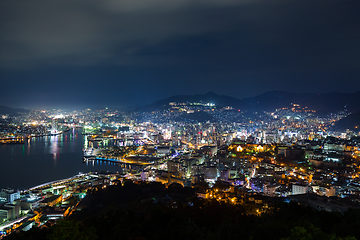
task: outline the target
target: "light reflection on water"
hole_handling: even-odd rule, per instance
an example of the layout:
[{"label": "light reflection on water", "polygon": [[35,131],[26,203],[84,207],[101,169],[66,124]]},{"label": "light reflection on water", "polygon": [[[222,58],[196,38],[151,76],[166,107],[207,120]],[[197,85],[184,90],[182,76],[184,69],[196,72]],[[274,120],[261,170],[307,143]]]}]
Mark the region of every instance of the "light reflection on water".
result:
[{"label": "light reflection on water", "polygon": [[[70,177],[81,172],[87,172],[99,170],[105,170],[116,172],[121,171],[121,167],[103,163],[83,163],[83,148],[91,143],[81,134],[81,129],[74,129],[62,135],[50,136],[27,139],[24,144],[0,145],[0,166],[3,171],[0,175],[0,189],[4,187],[21,188],[28,188],[45,182]],[[113,144],[109,142],[105,144]]]}]

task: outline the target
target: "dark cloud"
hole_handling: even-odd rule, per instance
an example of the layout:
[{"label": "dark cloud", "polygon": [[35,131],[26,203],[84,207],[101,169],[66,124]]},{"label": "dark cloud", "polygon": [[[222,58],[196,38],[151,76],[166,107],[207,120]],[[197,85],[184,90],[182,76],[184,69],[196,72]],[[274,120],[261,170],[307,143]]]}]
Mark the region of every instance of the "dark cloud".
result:
[{"label": "dark cloud", "polygon": [[[0,103],[4,105],[12,105],[7,102],[9,89],[17,89],[12,93],[19,97],[15,105],[21,105],[22,96],[31,96],[35,100],[27,102],[34,105],[41,101],[60,105],[72,102],[84,105],[92,103],[107,104],[107,100],[113,103],[131,101],[131,104],[141,104],[145,99],[149,101],[181,93],[191,94],[212,91],[237,97],[247,96],[275,89],[309,92],[344,91],[359,91],[360,37],[360,2],[355,0],[321,0],[317,1],[303,0],[284,1],[248,0],[153,0],[123,0],[84,1],[78,0],[50,1],[40,0],[35,2],[20,0],[0,2],[0,79],[4,88],[1,92]],[[51,94],[46,102],[44,93],[65,87],[67,83],[87,91],[66,90],[73,96],[69,101],[61,101],[61,93]],[[102,96],[109,94],[108,99],[93,100],[80,92],[96,93]],[[107,85],[115,87],[99,93]],[[119,95],[122,87],[129,90]],[[104,87],[92,88],[100,82]],[[142,98],[138,93],[142,90]]]},{"label": "dark cloud", "polygon": [[[207,8],[217,8],[229,5],[239,5],[233,1],[218,2],[214,1],[114,1],[110,0],[98,1],[44,1],[31,2],[23,0],[3,3],[1,14],[3,19],[0,28],[2,34],[0,60],[3,66],[18,66],[30,64],[42,64],[47,63],[62,64],[89,65],[108,60],[113,61],[118,64],[126,64],[128,58],[140,48],[161,42],[173,37],[200,35],[205,32],[217,31],[225,26],[221,19],[209,21],[213,17],[209,16],[204,16],[200,13]],[[124,56],[114,55],[114,51]]]}]

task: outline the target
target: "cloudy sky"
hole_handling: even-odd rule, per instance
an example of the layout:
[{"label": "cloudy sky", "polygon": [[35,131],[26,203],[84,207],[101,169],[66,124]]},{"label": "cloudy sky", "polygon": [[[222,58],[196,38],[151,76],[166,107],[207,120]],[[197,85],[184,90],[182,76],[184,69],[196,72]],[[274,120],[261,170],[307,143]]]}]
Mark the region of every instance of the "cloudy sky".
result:
[{"label": "cloudy sky", "polygon": [[68,0],[54,1],[2,0],[0,6],[0,105],[31,108],[99,107],[104,106],[112,107],[144,104],[177,94],[201,94],[210,91],[239,98],[254,96],[270,90],[284,90],[298,93],[303,92],[323,93],[336,91],[343,92],[360,91],[360,2],[356,0],[158,0]]}]

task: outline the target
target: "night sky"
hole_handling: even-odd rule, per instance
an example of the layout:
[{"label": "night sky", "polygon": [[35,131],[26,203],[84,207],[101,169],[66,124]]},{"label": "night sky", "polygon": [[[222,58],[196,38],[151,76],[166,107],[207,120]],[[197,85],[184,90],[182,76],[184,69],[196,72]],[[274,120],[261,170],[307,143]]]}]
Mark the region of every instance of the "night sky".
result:
[{"label": "night sky", "polygon": [[144,105],[160,99],[180,94],[202,94],[212,90],[218,94],[241,98],[254,96],[270,90],[284,90],[299,93],[304,92],[321,93],[337,91],[342,92],[355,92],[360,90],[360,0],[354,0],[154,0],[89,0],[85,1],[75,0],[50,1],[46,0],[2,0],[0,6],[0,105],[15,107],[36,108],[56,108],[115,107]]}]

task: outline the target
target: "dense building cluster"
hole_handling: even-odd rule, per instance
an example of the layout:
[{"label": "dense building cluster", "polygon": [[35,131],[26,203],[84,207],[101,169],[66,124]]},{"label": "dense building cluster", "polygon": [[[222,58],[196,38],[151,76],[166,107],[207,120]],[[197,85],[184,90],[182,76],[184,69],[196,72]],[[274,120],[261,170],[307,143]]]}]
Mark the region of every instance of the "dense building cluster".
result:
[{"label": "dense building cluster", "polygon": [[84,148],[84,163],[104,161],[119,165],[119,174],[83,174],[69,179],[57,181],[21,191],[3,189],[0,194],[0,219],[3,223],[0,228],[1,233],[5,234],[17,229],[27,229],[34,225],[39,226],[51,224],[51,220],[68,216],[77,209],[77,205],[89,189],[119,184],[125,179],[148,182],[160,182],[168,186],[174,183],[197,189],[197,197],[205,199],[215,199],[220,202],[239,204],[245,200],[259,203],[254,214],[260,214],[268,209],[265,197],[293,200],[317,209],[343,212],[350,208],[358,207],[360,192],[360,140],[359,133],[348,130],[340,131],[331,130],[334,123],[349,114],[345,111],[319,118],[313,110],[294,104],[288,108],[277,109],[275,112],[249,113],[228,106],[219,108],[211,103],[182,103],[172,102],[161,110],[149,112],[132,112],[128,113],[110,109],[75,111],[32,111],[15,116],[3,115],[1,123],[1,139],[32,137],[53,134],[61,134],[68,129],[80,126],[85,137]]}]

